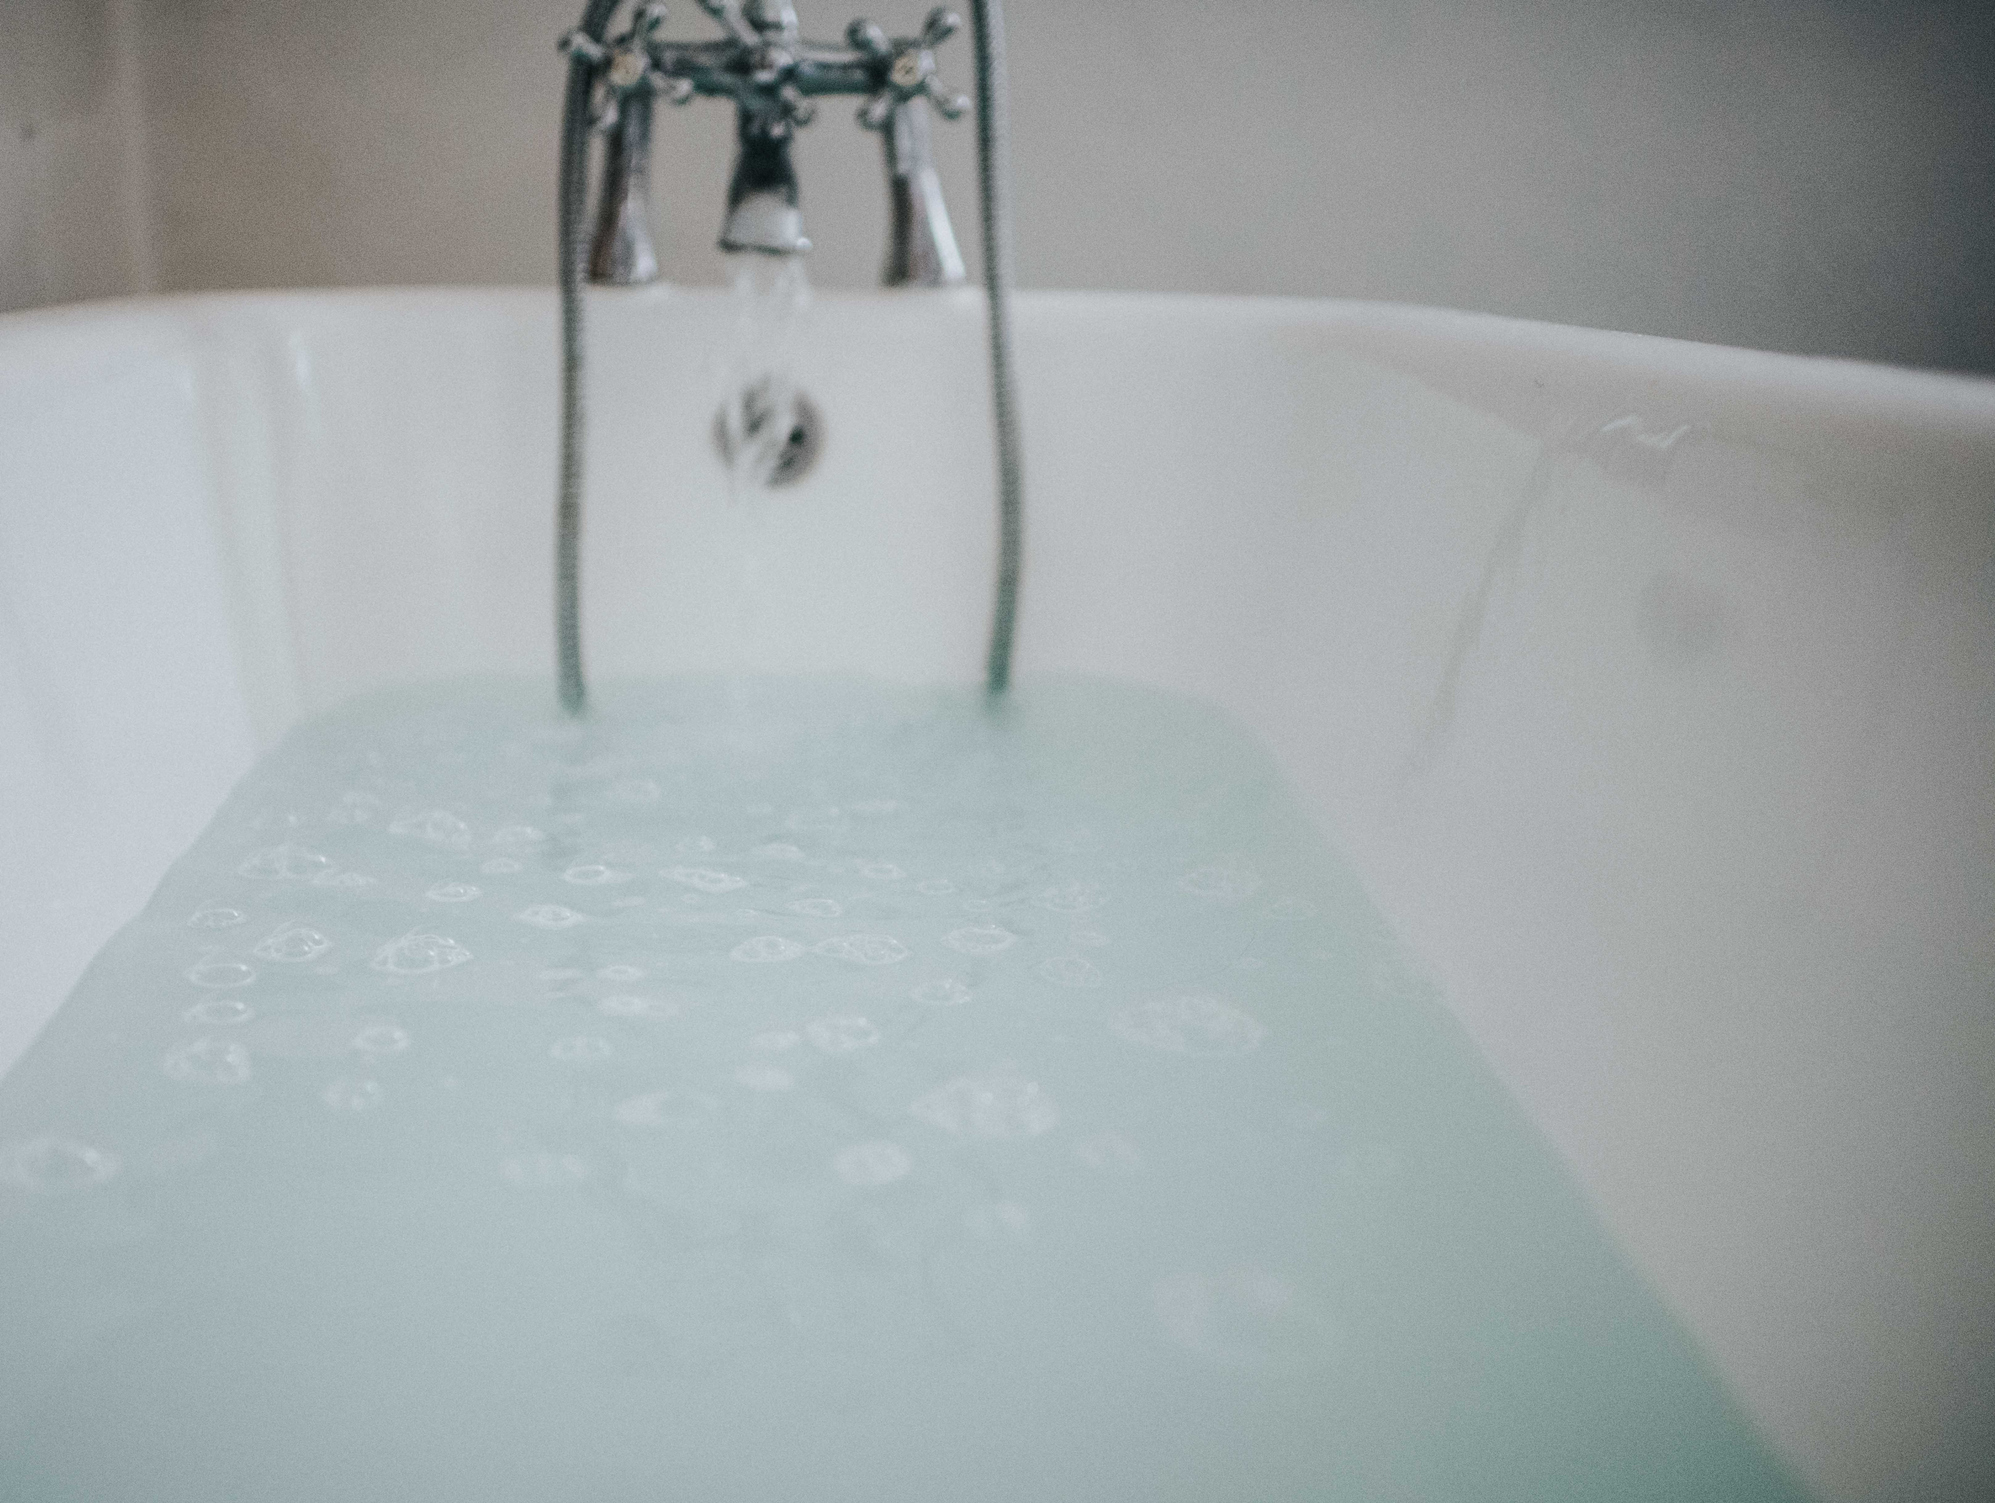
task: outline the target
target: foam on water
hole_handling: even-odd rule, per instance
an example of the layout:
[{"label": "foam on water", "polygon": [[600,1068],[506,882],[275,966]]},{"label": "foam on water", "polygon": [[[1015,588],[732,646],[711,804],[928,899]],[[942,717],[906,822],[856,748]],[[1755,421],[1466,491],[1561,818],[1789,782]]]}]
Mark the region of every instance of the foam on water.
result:
[{"label": "foam on water", "polygon": [[1799,1496],[1587,1210],[1255,746],[1200,705],[1111,683],[1031,682],[997,710],[973,693],[826,682],[668,685],[605,691],[584,723],[546,714],[540,687],[473,686],[373,699],[297,732],[250,776],[0,1089],[0,1497],[20,1500],[275,1498],[858,1500],[1784,1499]]}]

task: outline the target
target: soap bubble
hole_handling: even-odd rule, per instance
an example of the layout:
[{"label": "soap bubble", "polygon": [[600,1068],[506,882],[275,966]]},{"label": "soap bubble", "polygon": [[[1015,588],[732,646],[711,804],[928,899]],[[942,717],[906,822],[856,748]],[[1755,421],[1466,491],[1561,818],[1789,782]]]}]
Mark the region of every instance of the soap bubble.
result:
[{"label": "soap bubble", "polygon": [[355,889],[373,885],[375,878],[355,871],[333,871],[329,870],[321,873],[310,880],[315,887],[342,889]]},{"label": "soap bubble", "polygon": [[36,1193],[60,1195],[81,1192],[103,1184],[115,1176],[121,1166],[117,1155],[65,1137],[46,1135],[0,1147],[0,1186],[10,1186]]},{"label": "soap bubble", "polygon": [[411,1037],[405,1030],[395,1024],[379,1023],[367,1026],[355,1035],[351,1045],[361,1052],[381,1056],[398,1054],[407,1050],[411,1044]]},{"label": "soap bubble", "polygon": [[986,956],[998,953],[1015,943],[1017,936],[997,924],[964,926],[945,935],[944,943],[963,954],[974,956]]},{"label": "soap bubble", "polygon": [[214,903],[201,905],[188,920],[189,926],[207,928],[221,928],[234,926],[246,921],[246,914],[240,909]]},{"label": "soap bubble", "polygon": [[571,927],[585,921],[585,915],[559,904],[542,903],[530,905],[514,916],[518,921],[546,929],[561,929]]},{"label": "soap bubble", "polygon": [[184,1020],[197,1025],[226,1026],[244,1023],[254,1018],[256,1012],[250,1005],[236,998],[216,998],[194,1004],[182,1014]]},{"label": "soap bubble", "polygon": [[257,971],[246,963],[224,959],[211,952],[186,972],[186,978],[197,985],[215,989],[232,988],[251,984],[256,979]]},{"label": "soap bubble", "polygon": [[229,1086],[246,1082],[252,1075],[251,1057],[242,1044],[211,1038],[202,1038],[175,1046],[163,1057],[162,1068],[168,1077],[180,1082]]},{"label": "soap bubble", "polygon": [[1039,967],[1040,974],[1046,979],[1058,985],[1077,988],[1092,988],[1102,985],[1102,974],[1092,962],[1076,953],[1047,958]]},{"label": "soap bubble", "polygon": [[877,1044],[881,1036],[877,1027],[863,1017],[850,1016],[819,1019],[807,1025],[805,1031],[814,1046],[826,1054],[845,1054]]},{"label": "soap bubble", "polygon": [[817,953],[832,958],[869,966],[894,964],[904,960],[910,953],[906,946],[892,936],[857,934],[823,940],[815,948]]},{"label": "soap bubble", "polygon": [[905,874],[899,866],[889,860],[861,861],[857,867],[859,874],[869,880],[882,881],[901,880]]},{"label": "soap bubble", "polygon": [[742,941],[731,950],[731,958],[739,962],[771,963],[793,960],[806,952],[803,945],[781,936],[765,935]]},{"label": "soap bubble", "polygon": [[448,937],[419,931],[404,936],[382,947],[371,961],[373,968],[386,972],[405,975],[429,974],[467,962],[473,957],[469,951]]},{"label": "soap bubble", "polygon": [[840,916],[843,912],[843,906],[837,901],[830,898],[813,898],[796,901],[788,905],[789,911],[808,917],[833,918]]},{"label": "soap bubble", "polygon": [[282,963],[303,963],[316,958],[332,948],[332,941],[316,928],[301,924],[291,924],[280,928],[261,941],[252,952],[265,960]]},{"label": "soap bubble", "polygon": [[614,964],[601,967],[596,973],[599,979],[615,982],[627,982],[641,978],[644,974],[643,969],[635,965],[623,964]]},{"label": "soap bubble", "polygon": [[1207,995],[1186,995],[1150,999],[1117,1012],[1111,1020],[1111,1028],[1124,1039],[1155,1049],[1189,1055],[1231,1055],[1252,1052],[1263,1040],[1267,1031],[1259,1022],[1223,998]]},{"label": "soap bubble", "polygon": [[377,1108],[385,1098],[385,1090],[379,1082],[369,1079],[339,1078],[328,1084],[321,1093],[321,1100],[332,1110],[359,1114]]},{"label": "soap bubble", "polygon": [[591,886],[616,884],[630,880],[631,874],[617,870],[600,863],[584,863],[571,866],[562,873],[563,880],[575,885]]},{"label": "soap bubble", "polygon": [[738,889],[747,885],[746,879],[725,872],[704,868],[678,866],[662,870],[661,875],[673,881],[692,887],[709,894],[717,894]]},{"label": "soap bubble", "polygon": [[494,857],[484,862],[480,869],[482,874],[497,875],[516,873],[522,870],[522,862],[508,857]]},{"label": "soap bubble", "polygon": [[916,1100],[909,1109],[915,1117],[951,1134],[986,1139],[1015,1139],[1041,1135],[1056,1125],[1059,1115],[1053,1102],[1036,1083],[1002,1072],[979,1077],[957,1077]]},{"label": "soap bubble", "polygon": [[924,982],[911,989],[910,997],[917,1002],[933,1006],[951,1006],[964,1004],[971,1000],[971,989],[961,981],[950,977]]},{"label": "soap bubble", "polygon": [[333,863],[324,855],[292,843],[288,842],[254,853],[243,861],[238,868],[240,875],[254,879],[308,881],[334,870]]},{"label": "soap bubble", "polygon": [[481,896],[481,889],[475,885],[454,881],[437,883],[429,888],[425,895],[431,901],[454,903],[470,902]]},{"label": "soap bubble", "polygon": [[924,880],[916,884],[916,891],[931,896],[946,896],[957,892],[956,884],[947,879],[935,878]]}]

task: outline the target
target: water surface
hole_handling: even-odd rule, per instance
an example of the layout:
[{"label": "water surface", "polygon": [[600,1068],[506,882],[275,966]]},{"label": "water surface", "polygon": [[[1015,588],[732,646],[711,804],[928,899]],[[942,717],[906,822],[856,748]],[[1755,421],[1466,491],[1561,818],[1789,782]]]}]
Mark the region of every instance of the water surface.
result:
[{"label": "water surface", "polygon": [[683,683],[606,689],[587,723],[560,721],[541,687],[470,684],[372,698],[296,732],[243,782],[144,913],[110,944],[0,1094],[0,1496],[13,1500],[391,1499],[959,1500],[1782,1499],[1799,1497],[1659,1304],[1613,1251],[1574,1190],[1250,738],[1202,705],[1113,682],[1031,681],[997,712],[976,693],[847,682]]}]

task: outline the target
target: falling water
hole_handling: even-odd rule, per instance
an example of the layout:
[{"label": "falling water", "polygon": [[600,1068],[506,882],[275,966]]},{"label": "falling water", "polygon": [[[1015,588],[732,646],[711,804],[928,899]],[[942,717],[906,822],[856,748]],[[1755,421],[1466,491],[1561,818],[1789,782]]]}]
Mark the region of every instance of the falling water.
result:
[{"label": "falling water", "polygon": [[811,302],[804,257],[741,252],[729,257],[735,309],[734,338],[721,360],[722,399],[715,423],[715,439],[727,470],[730,496],[737,503],[790,478],[797,434],[805,427],[795,369],[797,338]]}]

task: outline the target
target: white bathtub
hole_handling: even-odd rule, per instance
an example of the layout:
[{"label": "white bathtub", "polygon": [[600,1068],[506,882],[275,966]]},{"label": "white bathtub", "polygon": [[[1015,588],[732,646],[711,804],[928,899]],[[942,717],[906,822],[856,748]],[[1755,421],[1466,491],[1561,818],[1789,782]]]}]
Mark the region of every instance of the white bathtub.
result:
[{"label": "white bathtub", "polygon": [[[1995,384],[1380,305],[1036,294],[1019,306],[1029,503],[1020,669],[1080,669],[1149,681],[1216,700],[1260,733],[1626,1248],[1799,1473],[1828,1499],[1980,1499],[1995,1489]],[[0,1068],[11,1062],[256,756],[295,719],[374,685],[471,670],[548,669],[555,325],[551,293],[442,291],[208,297],[96,305],[0,318]],[[980,667],[994,542],[980,302],[968,293],[823,297],[800,344],[799,372],[826,415],[825,455],[801,487],[731,508],[708,440],[733,313],[722,294],[659,289],[594,295],[585,600],[591,670],[605,676],[729,665],[968,680]]]}]

